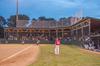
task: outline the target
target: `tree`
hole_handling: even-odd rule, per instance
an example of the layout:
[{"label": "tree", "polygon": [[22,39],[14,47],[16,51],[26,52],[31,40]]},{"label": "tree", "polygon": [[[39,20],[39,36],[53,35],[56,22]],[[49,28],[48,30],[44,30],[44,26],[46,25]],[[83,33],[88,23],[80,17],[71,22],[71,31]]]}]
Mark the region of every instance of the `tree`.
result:
[{"label": "tree", "polygon": [[[11,27],[16,27],[16,15],[11,15],[9,19],[8,20],[8,26]],[[29,20],[29,17],[26,15],[19,14],[18,16],[18,20]]]},{"label": "tree", "polygon": [[41,21],[46,20],[46,17],[45,16],[42,16],[37,19]]},{"label": "tree", "polygon": [[60,18],[59,21],[66,21],[67,18],[63,17],[64,18]]},{"label": "tree", "polygon": [[50,21],[55,21],[55,19],[53,18],[48,18],[45,20]]},{"label": "tree", "polygon": [[8,26],[11,27],[16,27],[16,17],[17,16],[13,15],[9,17],[11,18],[8,19]]},{"label": "tree", "polygon": [[4,28],[3,28],[6,23],[6,21],[4,17],[2,16],[0,16],[0,38],[4,38]]},{"label": "tree", "polygon": [[21,20],[29,20],[29,17],[26,15],[20,15],[22,14],[18,15],[18,19]]},{"label": "tree", "polygon": [[0,26],[3,27],[4,27],[4,26],[6,23],[6,19],[2,16],[0,16]]},{"label": "tree", "polygon": [[36,21],[36,19],[34,18],[31,20]]}]

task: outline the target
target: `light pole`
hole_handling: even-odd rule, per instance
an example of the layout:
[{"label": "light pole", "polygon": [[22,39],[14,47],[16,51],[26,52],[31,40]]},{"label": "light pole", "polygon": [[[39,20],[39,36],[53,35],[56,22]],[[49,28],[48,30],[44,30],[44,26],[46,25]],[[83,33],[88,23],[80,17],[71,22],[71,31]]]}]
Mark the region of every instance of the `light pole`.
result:
[{"label": "light pole", "polygon": [[[17,25],[18,21],[18,10],[19,2],[20,1],[16,0],[16,27],[18,27],[18,23]],[[17,32],[17,41],[18,39],[18,29],[15,30],[17,30],[16,34]]]},{"label": "light pole", "polygon": [[16,24],[18,21],[18,10],[19,2],[20,1],[16,0]]}]

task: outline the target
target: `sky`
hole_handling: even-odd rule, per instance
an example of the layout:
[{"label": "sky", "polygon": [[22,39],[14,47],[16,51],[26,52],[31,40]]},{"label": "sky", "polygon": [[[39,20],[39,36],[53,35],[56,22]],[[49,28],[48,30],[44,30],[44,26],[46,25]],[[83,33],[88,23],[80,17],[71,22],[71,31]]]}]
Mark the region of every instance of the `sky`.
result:
[{"label": "sky", "polygon": [[[38,18],[40,16],[52,17],[56,19],[58,19],[62,17],[66,17],[75,16],[76,12],[77,13],[81,14],[81,16],[88,16],[93,17],[100,18],[100,0],[19,0],[19,14],[25,14],[29,16],[31,20],[33,18]],[[10,15],[15,15],[16,13],[16,0],[0,0],[0,16],[4,16],[6,19],[10,17]]]}]

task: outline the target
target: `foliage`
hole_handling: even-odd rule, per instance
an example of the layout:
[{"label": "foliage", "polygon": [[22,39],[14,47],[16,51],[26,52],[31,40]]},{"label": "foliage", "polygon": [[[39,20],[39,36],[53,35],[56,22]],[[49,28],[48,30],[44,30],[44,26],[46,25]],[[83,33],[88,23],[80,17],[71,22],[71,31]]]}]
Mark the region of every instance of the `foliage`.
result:
[{"label": "foliage", "polygon": [[[11,27],[16,27],[16,15],[11,15],[9,19],[8,20],[8,26]],[[18,16],[18,20],[29,20],[29,17],[26,15],[19,14]]]},{"label": "foliage", "polygon": [[2,26],[3,27],[6,23],[6,19],[2,16],[0,16],[0,26]]}]

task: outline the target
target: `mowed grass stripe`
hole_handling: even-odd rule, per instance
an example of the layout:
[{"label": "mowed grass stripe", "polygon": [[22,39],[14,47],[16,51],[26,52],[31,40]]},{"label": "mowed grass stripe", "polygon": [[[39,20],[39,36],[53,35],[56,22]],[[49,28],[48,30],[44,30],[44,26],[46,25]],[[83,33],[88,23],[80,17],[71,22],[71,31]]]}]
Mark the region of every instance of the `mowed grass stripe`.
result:
[{"label": "mowed grass stripe", "polygon": [[100,55],[89,53],[85,52],[85,53],[78,48],[78,47],[70,45],[61,45],[60,50],[61,48],[61,52],[59,56],[58,54],[58,56],[54,54],[54,46],[52,45],[47,45],[45,46],[40,46],[40,48],[41,52],[39,57],[37,61],[33,64],[29,65],[30,66],[100,66]]}]

